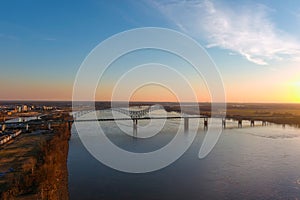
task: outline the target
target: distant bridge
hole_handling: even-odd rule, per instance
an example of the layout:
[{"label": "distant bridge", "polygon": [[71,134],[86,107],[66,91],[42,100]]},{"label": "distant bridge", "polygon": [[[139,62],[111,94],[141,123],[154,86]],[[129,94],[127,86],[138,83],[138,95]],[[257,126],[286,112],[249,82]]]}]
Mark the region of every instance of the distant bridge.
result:
[{"label": "distant bridge", "polygon": [[[208,129],[208,119],[211,117],[204,115],[187,115],[175,116],[155,117],[146,116],[152,111],[162,109],[161,107],[157,106],[150,106],[141,110],[129,108],[128,109],[120,108],[112,108],[111,110],[121,113],[125,115],[125,117],[115,118],[107,118],[85,119],[80,117],[87,114],[91,112],[100,111],[102,110],[84,110],[73,113],[73,120],[66,120],[68,121],[60,120],[47,120],[19,122],[6,122],[2,123],[2,129],[7,125],[16,125],[26,127],[27,130],[30,124],[34,125],[43,124],[48,126],[49,129],[51,129],[51,124],[66,122],[68,122],[70,128],[73,122],[81,122],[104,121],[112,121],[129,120],[133,120],[133,135],[137,137],[137,130],[138,120],[157,120],[166,119],[164,120],[173,119],[184,119],[184,131],[187,132],[189,128],[189,119],[198,118],[203,120],[203,126],[205,130]],[[243,128],[243,121],[249,121],[251,126],[255,126],[255,122],[260,121],[262,126],[267,126],[267,118],[275,118],[271,116],[242,116],[240,117],[215,117],[222,119],[222,128],[226,128],[227,119],[232,119],[237,121],[238,128]],[[259,118],[262,120],[255,120],[255,118]]]}]

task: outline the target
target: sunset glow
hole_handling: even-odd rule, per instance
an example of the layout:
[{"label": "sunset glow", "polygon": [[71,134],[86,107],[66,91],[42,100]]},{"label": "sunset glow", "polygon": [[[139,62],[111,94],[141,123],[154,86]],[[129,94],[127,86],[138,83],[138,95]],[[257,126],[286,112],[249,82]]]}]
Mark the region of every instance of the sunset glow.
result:
[{"label": "sunset glow", "polygon": [[291,101],[298,103],[300,103],[300,81],[298,82],[291,83],[290,89],[291,95]]},{"label": "sunset glow", "polygon": [[[224,82],[226,97],[228,102],[269,102],[300,103],[300,95],[299,67],[300,61],[300,32],[299,1],[284,3],[277,1],[257,1],[233,3],[229,1],[200,1],[196,3],[192,1],[146,1],[137,2],[101,2],[87,1],[84,6],[79,3],[61,13],[60,8],[70,6],[65,2],[56,1],[50,2],[36,2],[33,6],[21,1],[16,4],[7,0],[0,8],[1,25],[0,36],[0,64],[1,68],[0,79],[1,89],[0,100],[72,100],[73,84],[76,78],[76,74],[84,60],[97,45],[115,34],[134,28],[147,27],[161,27],[176,30],[189,36],[196,41],[205,49],[217,67]],[[96,101],[110,100],[112,91],[117,80],[117,75],[122,75],[138,64],[153,62],[160,62],[171,67],[183,69],[196,92],[198,101],[203,102],[211,101],[209,93],[205,88],[205,77],[198,83],[193,72],[188,70],[183,61],[179,61],[171,56],[163,54],[157,55],[147,51],[141,60],[140,54],[132,55],[124,62],[121,57],[116,66],[107,72],[105,79],[101,82],[95,94]],[[132,101],[178,101],[169,92],[156,87],[149,87],[136,91],[131,98]],[[58,14],[50,17],[45,14],[49,12]],[[78,9],[83,14],[78,16]],[[112,51],[108,47],[107,54]],[[173,79],[166,75],[165,79]]]},{"label": "sunset glow", "polygon": [[165,102],[163,101],[170,102],[178,102],[176,95],[166,88],[158,85],[147,85],[149,86],[142,87],[135,91],[132,95],[130,99],[130,101],[151,101],[156,102],[154,101],[161,102]]}]

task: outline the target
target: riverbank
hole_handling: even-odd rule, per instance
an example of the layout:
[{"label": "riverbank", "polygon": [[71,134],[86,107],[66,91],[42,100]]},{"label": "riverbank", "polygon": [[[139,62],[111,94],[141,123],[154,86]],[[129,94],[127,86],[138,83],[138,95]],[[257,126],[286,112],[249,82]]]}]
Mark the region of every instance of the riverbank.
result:
[{"label": "riverbank", "polygon": [[36,130],[31,133],[23,134],[16,138],[12,141],[2,146],[0,150],[0,199],[6,200],[7,199],[68,199],[68,175],[67,168],[68,146],[68,141],[70,137],[70,131],[68,123],[63,123],[52,126],[52,130]]}]

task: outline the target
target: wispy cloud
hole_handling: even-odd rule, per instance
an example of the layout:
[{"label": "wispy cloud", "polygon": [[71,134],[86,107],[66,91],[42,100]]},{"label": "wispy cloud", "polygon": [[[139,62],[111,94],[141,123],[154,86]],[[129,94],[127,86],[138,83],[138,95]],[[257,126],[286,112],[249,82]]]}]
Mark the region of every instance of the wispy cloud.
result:
[{"label": "wispy cloud", "polygon": [[243,56],[248,60],[259,65],[266,65],[272,60],[282,60],[287,59],[298,60],[300,57],[300,42],[287,33],[277,28],[270,18],[270,13],[276,12],[261,4],[238,6],[232,7],[206,0],[204,1],[188,1],[174,0],[172,1],[154,1],[153,5],[163,13],[167,17],[171,20],[182,30],[196,37],[204,37],[208,42],[206,46],[208,48],[217,47],[230,50]]}]

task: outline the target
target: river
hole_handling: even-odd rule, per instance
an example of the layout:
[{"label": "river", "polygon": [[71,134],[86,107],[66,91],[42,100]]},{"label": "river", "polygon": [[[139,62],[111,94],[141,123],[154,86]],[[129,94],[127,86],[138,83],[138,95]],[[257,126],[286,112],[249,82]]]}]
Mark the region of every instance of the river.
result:
[{"label": "river", "polygon": [[[136,174],[125,173],[110,168],[99,162],[86,150],[73,126],[70,142],[68,159],[69,189],[70,199],[173,199],[296,199],[300,199],[300,130],[289,126],[284,127],[277,125],[259,126],[259,122],[255,127],[235,128],[237,122],[231,121],[226,129],[222,133],[218,142],[209,155],[203,159],[199,159],[198,155],[205,133],[202,126],[198,129],[197,134],[190,148],[176,161],[170,165],[160,170],[148,173]],[[100,122],[102,126],[113,143],[126,150],[138,152],[147,152],[161,148],[173,138],[176,130],[182,122],[178,119],[167,120],[162,131],[153,137],[145,139],[133,139],[116,128],[115,122]],[[190,130],[195,127],[194,121],[190,119]],[[86,123],[87,129],[90,124]]]}]

